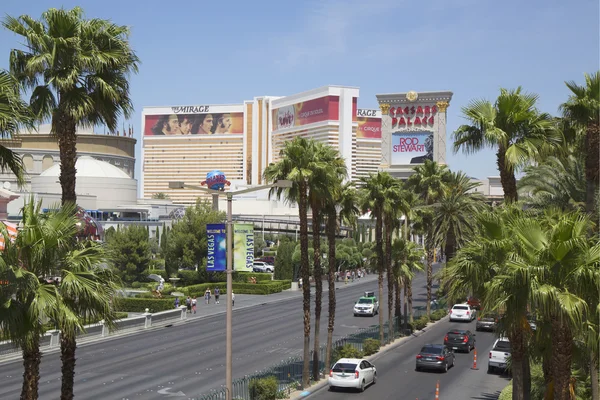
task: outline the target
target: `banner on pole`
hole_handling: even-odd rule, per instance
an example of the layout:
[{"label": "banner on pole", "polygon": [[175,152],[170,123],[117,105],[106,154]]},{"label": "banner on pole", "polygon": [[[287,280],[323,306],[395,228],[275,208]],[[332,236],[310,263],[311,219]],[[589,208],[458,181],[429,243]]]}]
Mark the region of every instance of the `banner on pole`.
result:
[{"label": "banner on pole", "polygon": [[207,224],[207,240],[208,244],[207,259],[207,271],[226,271],[226,224]]},{"label": "banner on pole", "polygon": [[234,270],[252,272],[254,261],[254,224],[234,224],[234,250],[233,254],[234,262]]}]

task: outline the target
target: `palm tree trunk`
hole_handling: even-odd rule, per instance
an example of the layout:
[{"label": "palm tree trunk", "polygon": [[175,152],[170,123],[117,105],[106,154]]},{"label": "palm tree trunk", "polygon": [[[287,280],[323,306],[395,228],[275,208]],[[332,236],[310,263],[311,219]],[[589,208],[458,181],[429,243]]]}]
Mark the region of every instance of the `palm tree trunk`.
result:
[{"label": "palm tree trunk", "polygon": [[433,276],[432,267],[434,255],[434,249],[429,245],[426,253],[427,259],[427,300],[426,309],[427,315],[429,318],[431,311],[432,292]]},{"label": "palm tree trunk", "polygon": [[397,277],[394,277],[394,295],[395,299],[394,304],[395,302],[394,309],[395,309],[394,316],[400,318],[401,316],[401,289],[402,285],[401,278]]},{"label": "palm tree trunk", "polygon": [[511,356],[511,364],[513,380],[513,387],[512,400],[529,400],[530,396],[530,392],[526,390],[526,379],[525,374],[529,371],[524,369],[524,359],[528,359],[525,355],[526,350],[524,341],[525,341],[522,330],[518,329],[512,330],[507,334],[512,347]]},{"label": "palm tree trunk", "polygon": [[[382,216],[380,211],[378,211],[376,217],[376,226],[375,230],[376,240],[377,264],[378,270],[378,297],[381,305],[383,298],[383,284],[384,262],[383,239],[383,225]],[[379,325],[380,341],[383,345],[384,341],[384,318],[383,314],[379,311]]]},{"label": "palm tree trunk", "polygon": [[303,313],[304,333],[303,356],[302,388],[308,387],[310,380],[310,332],[311,328],[310,323],[310,277],[309,264],[308,241],[307,201],[307,184],[303,180],[299,185],[299,192],[298,201],[299,205],[300,235],[300,272],[303,282],[302,288],[303,290]]},{"label": "palm tree trunk", "polygon": [[598,353],[594,354],[594,352],[590,352],[590,371],[592,394],[592,400],[600,400],[599,393],[599,387],[598,364]]},{"label": "palm tree trunk", "polygon": [[411,324],[414,320],[413,309],[413,304],[412,283],[412,279],[409,279],[407,285],[407,299],[408,305],[409,321]]},{"label": "palm tree trunk", "polygon": [[313,260],[313,273],[315,281],[315,309],[314,332],[313,355],[313,380],[318,381],[320,377],[319,369],[320,363],[319,364],[320,343],[319,339],[320,331],[320,323],[322,307],[322,273],[321,262],[320,239],[320,211],[317,204],[312,204],[312,211],[313,239],[313,247],[314,251]]},{"label": "palm tree trunk", "polygon": [[39,369],[42,355],[39,349],[39,335],[34,334],[31,339],[30,343],[22,350],[23,358],[23,365],[24,369],[22,389],[20,397],[20,400],[34,400],[38,399]]},{"label": "palm tree trunk", "polygon": [[335,242],[336,226],[336,213],[334,211],[329,213],[327,222],[328,224],[327,230],[328,240],[328,248],[329,266],[328,277],[329,291],[328,295],[329,303],[328,329],[327,340],[325,367],[326,372],[330,370],[330,365],[332,354],[332,339],[334,328],[336,303],[335,282],[336,260],[335,256],[336,254]]},{"label": "palm tree trunk", "polygon": [[446,266],[450,260],[454,257],[456,250],[456,242],[454,234],[451,232],[449,232],[446,239],[446,243],[444,249],[444,253],[446,257],[445,262]]},{"label": "palm tree trunk", "polygon": [[393,324],[393,316],[394,294],[394,279],[392,271],[392,233],[393,235],[392,221],[387,220],[385,232],[385,259],[387,280],[388,296],[387,302],[388,308],[388,339],[390,343],[393,339],[394,335]]},{"label": "palm tree trunk", "polygon": [[76,358],[75,356],[76,346],[75,334],[67,334],[63,331],[60,338],[61,346],[62,375],[61,394],[61,400],[72,400],[74,396],[74,382]]},{"label": "palm tree trunk", "polygon": [[499,148],[497,152],[497,165],[500,173],[500,177],[501,183],[504,193],[504,198],[506,203],[510,203],[518,201],[518,195],[517,191],[516,180],[514,170],[506,165],[506,160],[505,149]]},{"label": "palm tree trunk", "polygon": [[586,158],[585,159],[586,191],[586,196],[585,200],[586,204],[586,211],[589,215],[593,214],[596,196],[600,178],[599,166],[600,160],[600,127],[594,123],[590,123],[587,128],[585,139]]},{"label": "palm tree trunk", "polygon": [[405,278],[404,283],[403,297],[404,311],[404,329],[406,330],[408,327],[408,308],[407,299],[408,283],[408,279]]},{"label": "palm tree trunk", "polygon": [[551,320],[552,330],[552,375],[554,379],[554,400],[571,400],[570,391],[571,368],[573,353],[573,337],[569,328],[556,317]]},{"label": "palm tree trunk", "polygon": [[59,180],[62,192],[62,204],[77,202],[76,193],[76,169],[75,167],[77,155],[76,148],[76,125],[74,121],[63,114],[58,119],[57,124],[54,128],[57,133],[60,159],[60,173]]}]

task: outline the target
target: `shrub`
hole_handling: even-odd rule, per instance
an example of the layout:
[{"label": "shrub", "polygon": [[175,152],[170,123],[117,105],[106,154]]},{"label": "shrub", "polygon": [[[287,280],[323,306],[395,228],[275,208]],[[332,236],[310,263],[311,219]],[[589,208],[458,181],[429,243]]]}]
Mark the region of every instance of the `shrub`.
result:
[{"label": "shrub", "polygon": [[234,271],[233,276],[233,282],[246,283],[250,282],[248,278],[255,277],[257,281],[271,281],[273,276],[269,273],[256,273],[252,272]]},{"label": "shrub", "polygon": [[174,309],[174,301],[172,298],[164,299],[130,298],[119,297],[114,299],[114,306],[116,310],[123,312],[144,312],[147,307],[151,313]]},{"label": "shrub", "polygon": [[275,376],[270,376],[265,378],[251,380],[249,387],[250,399],[253,400],[276,400],[278,396],[278,381]]},{"label": "shrub", "polygon": [[333,351],[334,362],[342,358],[363,358],[363,353],[350,344],[346,344],[346,345],[338,347]]},{"label": "shrub", "polygon": [[381,342],[378,339],[368,338],[363,341],[363,348],[364,356],[368,356],[374,354],[378,352],[381,346]]},{"label": "shrub", "polygon": [[191,285],[195,284],[202,283],[200,273],[199,275],[198,271],[192,270],[181,270],[183,271],[178,271],[177,276],[182,279],[181,280],[181,284],[186,285]]},{"label": "shrub", "polygon": [[142,283],[135,281],[137,282],[132,282],[131,287],[131,288],[136,289],[138,289],[142,287]]},{"label": "shrub", "polygon": [[418,319],[414,321],[414,330],[421,330],[426,327],[427,323],[431,321],[430,320],[425,314]]},{"label": "shrub", "polygon": [[[234,282],[232,285],[233,289],[236,294],[249,294],[266,295],[280,292],[286,288],[291,287],[291,281],[259,281],[258,279],[256,284]],[[219,282],[217,283],[206,283],[189,286],[179,289],[182,292],[187,296],[202,298],[207,288],[208,288],[213,292],[215,287],[219,287],[221,294],[226,294],[226,282]]]},{"label": "shrub", "polygon": [[512,398],[512,382],[510,382],[501,392],[498,398],[498,400],[511,400]]},{"label": "shrub", "polygon": [[430,317],[431,321],[436,321],[441,319],[447,315],[447,313],[445,309],[440,309],[433,312],[432,312]]},{"label": "shrub", "polygon": [[115,315],[116,313],[116,318],[119,319],[124,319],[128,318],[128,313],[126,312],[116,312]]}]

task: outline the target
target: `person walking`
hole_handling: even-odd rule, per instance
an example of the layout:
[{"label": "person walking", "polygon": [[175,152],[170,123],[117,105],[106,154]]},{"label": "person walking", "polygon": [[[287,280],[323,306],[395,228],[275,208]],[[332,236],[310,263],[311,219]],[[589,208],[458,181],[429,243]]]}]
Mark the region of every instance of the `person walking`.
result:
[{"label": "person walking", "polygon": [[232,290],[231,297],[232,303],[232,307],[234,306],[235,300],[235,295],[233,291]]},{"label": "person walking", "polygon": [[191,298],[189,295],[186,300],[186,305],[187,311],[186,311],[187,313],[191,313]]},{"label": "person walking", "polygon": [[197,299],[195,296],[191,301],[192,310],[193,314],[196,314],[197,300]]},{"label": "person walking", "polygon": [[209,288],[207,288],[205,292],[205,297],[204,295],[206,303],[207,304],[211,303],[210,302],[211,292]]},{"label": "person walking", "polygon": [[217,304],[219,304],[220,290],[217,286],[214,290],[215,302]]},{"label": "person walking", "polygon": [[179,304],[179,299],[177,296],[175,299],[175,308],[178,308],[180,303]]}]

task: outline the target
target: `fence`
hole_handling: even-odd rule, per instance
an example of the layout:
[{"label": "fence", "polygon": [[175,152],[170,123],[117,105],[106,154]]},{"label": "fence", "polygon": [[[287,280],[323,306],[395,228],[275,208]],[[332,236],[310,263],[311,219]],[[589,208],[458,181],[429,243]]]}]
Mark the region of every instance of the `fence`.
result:
[{"label": "fence", "polygon": [[[250,385],[252,381],[271,376],[275,376],[279,384],[279,391],[290,393],[297,389],[302,379],[303,357],[291,357],[281,363],[252,375],[248,375],[233,382],[232,399],[237,400],[251,400]],[[364,339],[380,339],[379,325],[373,325],[367,328],[363,328],[352,334],[332,342],[332,352],[330,360],[330,366],[335,362],[335,352],[337,348],[349,345],[362,352]],[[394,316],[393,321],[394,334],[392,339],[389,330],[389,321],[385,323],[383,328],[384,338],[382,345],[388,344],[394,340],[411,333],[410,328],[404,328],[403,319]],[[226,389],[222,387],[194,398],[194,400],[226,400]],[[326,346],[321,346],[319,353],[319,370],[323,376],[326,356]],[[414,315],[415,319],[426,313],[422,310],[415,310]],[[313,350],[310,354],[309,370],[312,371],[313,365]]]},{"label": "fence", "polygon": [[[85,326],[85,330],[77,333],[78,343],[83,343],[87,341],[119,334],[147,329],[154,326],[168,325],[187,318],[186,307],[183,306],[177,309],[169,310],[156,313],[145,313],[140,316],[118,320],[115,323],[115,328],[112,330],[105,324],[101,322]],[[56,330],[52,330],[47,332],[40,340],[40,351],[56,348],[59,344],[59,339],[60,331]],[[0,357],[19,353],[22,350],[9,341],[4,342],[0,342]]]}]

